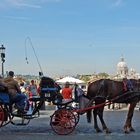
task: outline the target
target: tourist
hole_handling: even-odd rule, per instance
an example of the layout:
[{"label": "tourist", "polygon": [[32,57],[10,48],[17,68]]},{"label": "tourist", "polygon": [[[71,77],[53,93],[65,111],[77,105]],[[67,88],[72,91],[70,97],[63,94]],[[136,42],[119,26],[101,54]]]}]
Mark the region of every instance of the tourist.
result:
[{"label": "tourist", "polygon": [[32,96],[37,96],[37,85],[36,85],[34,80],[31,80],[29,87],[29,89],[32,94]]},{"label": "tourist", "polygon": [[20,88],[21,92],[25,94],[26,92],[24,84],[24,82],[21,82],[20,84]]},{"label": "tourist", "polygon": [[68,101],[72,99],[72,88],[70,88],[70,84],[71,83],[67,82],[65,83],[65,87],[61,89],[60,93],[62,94],[63,98],[64,101]]}]

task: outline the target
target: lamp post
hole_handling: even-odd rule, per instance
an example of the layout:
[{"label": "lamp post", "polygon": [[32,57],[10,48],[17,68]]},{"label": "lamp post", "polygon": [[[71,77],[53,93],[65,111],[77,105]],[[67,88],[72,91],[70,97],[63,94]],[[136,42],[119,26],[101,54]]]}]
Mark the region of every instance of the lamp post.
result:
[{"label": "lamp post", "polygon": [[2,77],[4,77],[4,68],[5,56],[5,49],[4,45],[1,45],[0,50],[1,57],[2,67]]}]

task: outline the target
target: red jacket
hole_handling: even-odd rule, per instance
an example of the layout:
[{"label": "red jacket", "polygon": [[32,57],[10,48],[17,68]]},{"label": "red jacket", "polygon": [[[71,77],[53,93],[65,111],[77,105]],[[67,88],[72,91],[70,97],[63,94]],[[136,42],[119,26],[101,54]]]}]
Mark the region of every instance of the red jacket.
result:
[{"label": "red jacket", "polygon": [[72,89],[70,88],[63,88],[61,93],[63,97],[63,99],[71,99],[72,97]]}]

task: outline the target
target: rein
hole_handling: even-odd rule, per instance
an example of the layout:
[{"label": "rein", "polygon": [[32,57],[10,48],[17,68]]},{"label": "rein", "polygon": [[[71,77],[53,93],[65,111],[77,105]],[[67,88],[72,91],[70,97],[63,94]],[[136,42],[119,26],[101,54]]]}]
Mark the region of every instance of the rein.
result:
[{"label": "rein", "polygon": [[112,88],[114,91],[114,96],[117,96],[117,86],[116,88],[115,83],[116,82],[112,81]]}]

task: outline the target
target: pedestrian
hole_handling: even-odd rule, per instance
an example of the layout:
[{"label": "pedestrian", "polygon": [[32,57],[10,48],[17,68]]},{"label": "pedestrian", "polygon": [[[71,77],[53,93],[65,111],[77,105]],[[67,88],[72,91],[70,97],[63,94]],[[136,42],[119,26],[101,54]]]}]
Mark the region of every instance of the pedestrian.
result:
[{"label": "pedestrian", "polygon": [[34,80],[31,80],[29,87],[29,89],[32,94],[32,96],[37,96],[37,85],[36,85]]},{"label": "pedestrian", "polygon": [[24,82],[21,82],[20,85],[20,89],[22,93],[26,93],[25,86],[24,87]]},{"label": "pedestrian", "polygon": [[61,89],[60,93],[62,94],[63,98],[64,101],[68,101],[72,99],[72,88],[70,88],[70,84],[71,83],[67,82],[65,83],[65,87]]}]

